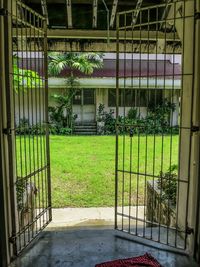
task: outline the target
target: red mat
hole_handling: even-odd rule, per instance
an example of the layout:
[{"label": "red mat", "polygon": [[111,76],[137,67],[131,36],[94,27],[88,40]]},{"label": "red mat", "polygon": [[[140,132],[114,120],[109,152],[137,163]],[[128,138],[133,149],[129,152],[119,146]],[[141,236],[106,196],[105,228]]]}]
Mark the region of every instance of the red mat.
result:
[{"label": "red mat", "polygon": [[146,253],[145,255],[137,257],[126,259],[121,259],[108,262],[99,264],[98,264],[94,267],[134,267],[142,267],[140,266],[147,267],[162,267],[157,260],[150,255],[151,254]]}]

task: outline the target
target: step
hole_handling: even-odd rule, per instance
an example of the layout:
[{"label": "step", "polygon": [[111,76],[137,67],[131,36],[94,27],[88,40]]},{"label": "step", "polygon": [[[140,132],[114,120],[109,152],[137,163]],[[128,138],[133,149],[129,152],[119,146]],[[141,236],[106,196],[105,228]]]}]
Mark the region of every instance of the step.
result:
[{"label": "step", "polygon": [[79,130],[84,129],[95,129],[98,127],[94,126],[74,126],[74,129],[79,129],[77,130],[81,129]]},{"label": "step", "polygon": [[88,133],[96,133],[97,132],[96,129],[92,130],[84,129],[80,130],[82,131],[74,129],[74,133],[85,133],[83,132]]},{"label": "step", "polygon": [[97,133],[95,132],[74,132],[74,135],[97,135]]},{"label": "step", "polygon": [[96,122],[88,122],[80,123],[82,122],[77,122],[76,121],[75,126],[96,126],[97,125]]}]

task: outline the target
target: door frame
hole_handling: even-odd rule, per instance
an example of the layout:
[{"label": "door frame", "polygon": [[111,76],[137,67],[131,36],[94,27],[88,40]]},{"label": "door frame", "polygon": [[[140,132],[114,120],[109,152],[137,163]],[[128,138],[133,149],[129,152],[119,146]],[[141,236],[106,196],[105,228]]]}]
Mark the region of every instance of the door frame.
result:
[{"label": "door frame", "polygon": [[[90,122],[95,122],[96,120],[96,88],[79,88],[81,89],[77,89],[81,91],[81,102],[80,106],[79,104],[73,104],[73,106],[77,106],[80,107],[80,111],[81,113],[80,115],[81,119],[79,123],[82,124],[84,123],[83,117],[84,111],[84,106],[94,106],[94,120]],[[94,91],[94,104],[84,104],[84,90],[87,90],[85,89],[89,89]]]},{"label": "door frame", "polygon": [[0,253],[1,251],[0,260],[0,265],[3,267],[7,267],[10,263],[13,256],[13,251],[11,243],[9,242],[9,238],[11,234],[11,226],[12,222],[11,217],[11,210],[9,182],[9,172],[10,170],[9,165],[8,146],[8,142],[7,137],[4,132],[7,127],[7,119],[6,112],[7,114],[6,95],[6,89],[7,91],[6,82],[6,70],[5,66],[7,65],[6,50],[7,45],[8,37],[5,30],[7,21],[7,17],[8,1],[0,0],[0,7],[4,11],[4,15],[0,16],[0,69],[1,78],[0,81],[0,178],[1,176],[0,183],[0,226]]},{"label": "door frame", "polygon": [[[0,164],[4,166],[3,173],[2,187],[0,189],[4,193],[0,196],[5,199],[1,201],[2,211],[5,210],[5,214],[2,213],[2,225],[5,223],[5,229],[2,227],[2,238],[6,236],[6,240],[0,240],[5,244],[2,251],[6,256],[4,258],[8,263],[22,252],[37,236],[48,224],[52,220],[51,199],[50,162],[49,138],[48,91],[48,80],[47,37],[47,22],[45,18],[20,1],[8,1],[0,0],[1,5],[4,9],[3,16],[0,16],[0,26],[2,30],[0,34],[0,40],[3,45],[0,46],[1,54],[5,57],[0,59],[2,78],[0,82],[0,87],[2,87],[2,93],[0,96],[0,102],[2,110],[2,114],[0,118],[0,140],[3,141],[3,147],[0,146]],[[13,74],[13,50],[17,53],[22,51],[28,53],[30,48],[26,45],[17,49],[13,48],[13,18],[15,21],[16,29],[22,23],[25,29],[25,33],[15,31],[17,37],[25,36],[27,38],[27,29],[34,29],[32,37],[40,44],[43,50],[40,49],[34,45],[34,52],[40,51],[42,53],[42,63],[40,63],[44,74],[39,83],[31,84],[31,89],[36,88],[39,90],[39,95],[38,106],[43,112],[40,116],[40,131],[38,135],[40,136],[40,151],[37,146],[37,154],[34,158],[42,153],[39,163],[25,172],[16,173],[16,169],[17,161],[15,155],[17,146],[15,146],[16,138],[15,107],[14,103],[16,95],[13,88],[13,75],[22,75],[26,78],[28,74],[19,72]],[[25,200],[22,205],[22,209],[18,209],[16,186],[18,180],[23,181],[24,190],[22,194],[22,202],[26,193],[26,197],[31,190],[29,194],[31,200]],[[37,181],[38,187],[42,188],[41,192],[43,200],[39,201],[40,208],[38,212],[36,199],[33,204],[32,198],[33,190],[36,196],[37,190],[35,180],[36,174],[38,179]],[[30,206],[34,213],[23,216],[25,222],[23,226],[19,218],[23,211],[29,213],[26,210],[26,205]],[[27,14],[25,18],[18,17],[13,11],[15,7],[21,10]],[[26,159],[33,161],[33,159],[26,155],[25,149],[20,148]],[[25,83],[20,86],[18,81],[18,89],[24,89]],[[20,244],[22,235],[24,235],[24,245]],[[37,229],[33,227],[38,220],[39,226]],[[23,169],[23,160],[21,157],[20,165]],[[38,98],[38,93],[35,89],[36,99]],[[29,145],[29,154],[33,148]],[[35,31],[39,32],[41,34],[36,36]],[[19,90],[18,94],[20,98],[21,91]],[[24,132],[24,141],[27,142]],[[33,139],[33,146],[36,146]],[[34,177],[34,182],[33,182],[32,177]]]}]

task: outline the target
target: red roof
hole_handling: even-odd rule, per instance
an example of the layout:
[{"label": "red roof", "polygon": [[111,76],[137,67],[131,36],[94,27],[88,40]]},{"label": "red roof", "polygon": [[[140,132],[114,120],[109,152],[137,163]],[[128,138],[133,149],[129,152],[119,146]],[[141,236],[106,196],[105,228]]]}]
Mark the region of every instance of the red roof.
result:
[{"label": "red roof", "polygon": [[[181,65],[176,63],[175,65],[168,60],[133,60],[129,59],[125,60],[120,58],[119,63],[119,77],[123,78],[124,77],[156,77],[165,78],[163,77],[169,78],[180,79],[181,73]],[[103,68],[99,69],[95,69],[93,75],[86,75],[76,70],[74,72],[76,77],[93,77],[91,78],[100,77],[116,77],[116,60],[112,59],[104,59],[104,63]],[[41,59],[31,59],[25,59],[19,63],[21,68],[25,68],[37,71],[41,76],[43,75],[42,70],[43,68]],[[69,69],[65,69],[58,77],[65,77],[69,76]]]}]

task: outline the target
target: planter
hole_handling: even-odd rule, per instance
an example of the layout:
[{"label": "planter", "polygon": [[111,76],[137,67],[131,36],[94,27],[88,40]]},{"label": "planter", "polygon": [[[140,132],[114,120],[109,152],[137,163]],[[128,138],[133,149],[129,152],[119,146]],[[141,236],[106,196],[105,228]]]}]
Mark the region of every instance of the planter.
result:
[{"label": "planter", "polygon": [[153,223],[159,223],[166,226],[175,227],[176,225],[176,207],[167,202],[169,201],[168,200],[162,199],[161,192],[159,188],[158,187],[157,181],[148,181],[147,184],[147,200],[146,207],[147,205],[146,212],[146,218],[150,225],[152,226]]}]

